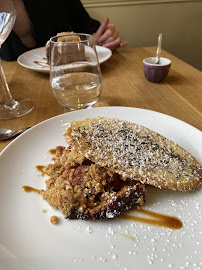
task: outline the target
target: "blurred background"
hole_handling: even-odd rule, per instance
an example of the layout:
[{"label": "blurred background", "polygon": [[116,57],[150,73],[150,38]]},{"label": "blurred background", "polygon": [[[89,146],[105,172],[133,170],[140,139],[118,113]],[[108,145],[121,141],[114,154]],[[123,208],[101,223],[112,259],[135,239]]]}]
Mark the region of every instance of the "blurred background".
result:
[{"label": "blurred background", "polygon": [[166,50],[196,68],[202,71],[202,0],[82,0],[83,5],[91,16],[101,22],[107,15],[110,19],[110,22],[115,24],[121,35],[122,39],[128,41],[128,47],[138,47],[157,46],[157,40],[159,33],[163,33],[162,48]]}]

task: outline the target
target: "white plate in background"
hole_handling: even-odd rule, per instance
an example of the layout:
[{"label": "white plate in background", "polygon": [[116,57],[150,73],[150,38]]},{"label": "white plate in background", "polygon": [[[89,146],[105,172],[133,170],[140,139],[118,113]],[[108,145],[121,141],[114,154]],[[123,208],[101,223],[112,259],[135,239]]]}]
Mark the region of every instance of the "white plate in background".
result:
[{"label": "white plate in background", "polygon": [[[136,269],[147,270],[176,270],[185,269],[202,270],[202,193],[200,189],[193,192],[179,192],[168,190],[148,189],[146,203],[142,208],[167,215],[176,216],[183,222],[183,229],[175,230],[119,219],[96,221],[65,220],[58,210],[54,210],[38,195],[34,193],[26,193],[22,190],[22,186],[27,185],[38,189],[45,188],[44,182],[47,177],[41,177],[35,167],[37,165],[47,165],[51,160],[51,156],[47,151],[59,145],[67,146],[63,134],[69,122],[86,118],[99,116],[114,117],[144,125],[174,141],[187,150],[202,164],[202,133],[197,129],[175,118],[156,112],[142,109],[121,107],[103,107],[67,113],[47,120],[33,127],[18,137],[3,150],[0,157],[0,270],[26,270],[30,269],[41,270],[47,269],[102,270],[132,270]],[[52,215],[59,216],[59,225],[52,225],[49,220]],[[129,239],[121,234],[135,237],[136,241]],[[47,211],[42,213],[43,208]]]},{"label": "white plate in background", "polygon": [[[30,50],[24,53],[18,57],[17,62],[22,66],[29,69],[36,71],[47,73],[50,71],[50,68],[48,64],[47,65],[46,51],[45,47],[41,47],[36,49]],[[111,57],[112,53],[110,49],[100,46],[96,45],[96,47],[99,63],[101,64],[106,61]]]}]

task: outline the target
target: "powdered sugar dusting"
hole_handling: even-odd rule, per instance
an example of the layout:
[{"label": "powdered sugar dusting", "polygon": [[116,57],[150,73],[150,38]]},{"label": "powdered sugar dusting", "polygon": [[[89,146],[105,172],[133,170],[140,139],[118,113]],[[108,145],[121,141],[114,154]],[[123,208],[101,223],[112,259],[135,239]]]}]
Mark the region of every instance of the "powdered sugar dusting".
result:
[{"label": "powdered sugar dusting", "polygon": [[136,124],[116,119],[99,117],[101,118],[89,119],[72,123],[66,133],[66,137],[71,146],[102,167],[107,167],[120,174],[125,178],[134,178],[142,182],[160,187],[169,187],[170,189],[179,190],[193,189],[197,188],[200,184],[202,176],[202,170],[200,166],[190,154],[173,142],[158,134],[146,128]]},{"label": "powdered sugar dusting", "polygon": [[[182,221],[184,226],[179,230],[174,230],[167,228],[152,226],[147,224],[119,219],[109,221],[106,223],[96,223],[96,225],[91,224],[93,228],[93,232],[90,236],[84,229],[90,225],[85,223],[82,226],[81,235],[86,234],[88,238],[86,242],[91,243],[91,237],[94,237],[101,240],[97,243],[104,245],[103,251],[98,255],[93,254],[91,258],[94,263],[99,265],[98,269],[104,268],[108,270],[123,269],[133,270],[135,266],[141,269],[162,270],[160,269],[169,270],[169,269],[178,270],[185,269],[202,270],[202,264],[201,260],[202,252],[202,227],[201,229],[202,210],[201,205],[202,201],[201,192],[199,191],[194,194],[188,193],[184,197],[184,193],[167,190],[160,190],[152,188],[148,190],[148,201],[144,208],[152,211],[177,216]],[[137,215],[132,209],[129,213],[131,215]],[[137,241],[132,241],[129,237],[134,237]],[[163,192],[163,195],[159,203],[159,197]],[[86,258],[81,257],[84,263]]]}]

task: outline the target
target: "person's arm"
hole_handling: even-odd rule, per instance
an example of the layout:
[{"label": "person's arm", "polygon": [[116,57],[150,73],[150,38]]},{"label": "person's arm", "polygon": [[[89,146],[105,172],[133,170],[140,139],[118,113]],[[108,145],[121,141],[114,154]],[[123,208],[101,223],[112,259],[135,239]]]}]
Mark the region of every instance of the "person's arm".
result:
[{"label": "person's arm", "polygon": [[69,11],[68,13],[69,19],[72,29],[72,31],[79,33],[84,33],[91,34],[95,33],[98,29],[100,25],[100,22],[90,17],[89,15],[83,6],[80,0],[71,0],[73,1],[68,1],[67,7]]},{"label": "person's arm", "polygon": [[25,46],[24,46],[18,36],[17,36],[13,30],[10,34],[4,43],[2,45],[0,49],[0,54],[2,58],[3,59],[7,61],[13,61],[17,60],[18,56],[27,51],[29,49]]},{"label": "person's arm", "polygon": [[17,13],[17,15],[13,29],[13,30],[20,39],[23,44],[27,47],[30,48],[34,48],[36,45],[34,30],[34,26],[33,26],[26,9],[24,4],[23,0],[13,0]]}]

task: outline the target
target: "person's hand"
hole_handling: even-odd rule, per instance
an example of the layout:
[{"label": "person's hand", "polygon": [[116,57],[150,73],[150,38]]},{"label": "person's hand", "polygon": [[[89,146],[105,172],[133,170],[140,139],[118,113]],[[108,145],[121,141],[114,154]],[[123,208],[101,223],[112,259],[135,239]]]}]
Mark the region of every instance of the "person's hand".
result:
[{"label": "person's hand", "polygon": [[100,45],[108,48],[112,50],[114,50],[120,47],[125,47],[127,46],[127,42],[121,40],[119,33],[114,24],[109,24],[109,18],[107,17],[102,23],[95,34],[94,35],[95,41],[97,45]]}]

